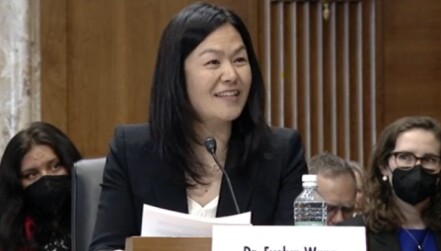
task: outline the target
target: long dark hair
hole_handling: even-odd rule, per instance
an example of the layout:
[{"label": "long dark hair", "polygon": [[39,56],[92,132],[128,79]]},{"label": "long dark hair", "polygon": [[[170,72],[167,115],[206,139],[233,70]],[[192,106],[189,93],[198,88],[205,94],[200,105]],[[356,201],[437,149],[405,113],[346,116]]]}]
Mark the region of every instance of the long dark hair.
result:
[{"label": "long dark hair", "polygon": [[[72,165],[77,161],[81,159],[80,153],[71,141],[62,131],[50,124],[43,122],[34,122],[28,128],[21,131],[12,138],[7,145],[1,160],[0,167],[0,250],[6,251],[11,250],[18,250],[22,247],[30,246],[30,242],[26,241],[25,234],[24,223],[26,216],[24,193],[21,181],[21,163],[23,158],[31,149],[34,145],[45,145],[50,147],[60,160],[60,165],[66,167],[70,176]],[[65,215],[67,219],[65,225],[59,226],[65,231],[69,231],[70,223],[70,215]],[[37,228],[37,232],[41,230]]]},{"label": "long dark hair", "polygon": [[[404,117],[390,124],[383,132],[374,150],[366,179],[365,201],[366,219],[368,228],[375,232],[391,230],[399,228],[403,224],[404,216],[393,198],[393,192],[389,181],[383,181],[382,176],[381,167],[387,166],[390,155],[395,148],[398,137],[405,132],[414,129],[422,129],[432,133],[441,145],[441,126],[438,121],[430,117]],[[430,204],[422,213],[422,218],[429,229],[440,231],[441,229],[441,192],[441,185],[438,181],[437,193],[432,197]],[[441,148],[438,154],[441,155]]]},{"label": "long dark hair", "polygon": [[173,160],[173,166],[185,171],[194,181],[199,182],[202,172],[195,155],[191,147],[194,143],[199,144],[193,124],[198,120],[198,116],[190,103],[187,95],[184,68],[184,62],[186,58],[207,36],[221,26],[227,23],[232,25],[240,34],[246,48],[252,73],[252,82],[248,99],[240,116],[233,122],[232,137],[238,138],[243,144],[244,151],[239,166],[245,166],[248,161],[268,139],[270,131],[264,117],[264,86],[261,71],[252,44],[251,38],[242,20],[231,10],[206,3],[195,3],[184,9],[173,18],[164,31],[162,35],[154,73],[150,109],[150,118],[151,132],[155,148],[164,160]]}]

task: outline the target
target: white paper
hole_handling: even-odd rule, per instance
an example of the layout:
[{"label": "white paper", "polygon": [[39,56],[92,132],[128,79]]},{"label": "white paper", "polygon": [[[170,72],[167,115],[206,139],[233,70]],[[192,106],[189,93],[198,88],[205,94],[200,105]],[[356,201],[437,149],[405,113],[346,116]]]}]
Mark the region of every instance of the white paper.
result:
[{"label": "white paper", "polygon": [[159,208],[148,205],[144,205],[143,210],[143,215],[141,233],[141,237],[212,237],[212,225],[251,225],[251,212],[244,213],[225,217],[213,218],[205,218]]}]

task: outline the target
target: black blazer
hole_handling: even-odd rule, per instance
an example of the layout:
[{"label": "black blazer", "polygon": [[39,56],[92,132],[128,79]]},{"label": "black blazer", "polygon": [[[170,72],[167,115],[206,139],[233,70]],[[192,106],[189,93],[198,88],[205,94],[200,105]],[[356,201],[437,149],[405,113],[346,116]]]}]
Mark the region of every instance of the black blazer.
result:
[{"label": "black blazer", "polygon": [[[367,235],[367,251],[401,251],[400,242],[397,230],[390,231],[377,233],[372,232],[366,229]],[[362,216],[358,216],[356,217],[345,221],[340,225],[349,226],[366,226]],[[441,250],[441,232],[435,232],[435,238],[437,246],[437,250]]]},{"label": "black blazer", "polygon": [[[124,247],[126,237],[140,235],[143,203],[183,213],[188,213],[187,197],[183,171],[179,171],[168,165],[154,152],[148,124],[122,126],[117,128],[107,157],[95,230],[90,250],[111,250]],[[252,163],[246,174],[239,172],[235,165],[243,150],[241,141],[230,139],[225,168],[230,177],[241,212],[252,211],[252,225],[293,225],[293,202],[295,198],[302,190],[301,176],[307,172],[304,156],[304,151],[298,131],[279,128],[272,131],[271,138],[264,150]],[[235,208],[227,186],[223,177],[221,186],[216,217],[226,216],[236,214]]]}]

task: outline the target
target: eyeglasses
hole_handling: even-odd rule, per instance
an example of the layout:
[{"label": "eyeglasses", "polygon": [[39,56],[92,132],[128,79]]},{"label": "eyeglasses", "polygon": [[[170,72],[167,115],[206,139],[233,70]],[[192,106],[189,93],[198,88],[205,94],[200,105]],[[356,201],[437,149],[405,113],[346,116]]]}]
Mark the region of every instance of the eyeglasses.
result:
[{"label": "eyeglasses", "polygon": [[327,204],[327,211],[328,217],[333,215],[337,213],[339,211],[341,211],[343,218],[347,218],[353,215],[355,207],[353,206],[339,206],[335,205]]},{"label": "eyeglasses", "polygon": [[440,172],[440,166],[441,160],[440,156],[432,154],[427,154],[422,157],[418,157],[414,154],[410,152],[401,151],[403,152],[394,152],[390,155],[394,157],[397,168],[399,168],[403,170],[411,170],[417,163],[419,160],[424,170],[425,171],[431,174],[436,174]]}]

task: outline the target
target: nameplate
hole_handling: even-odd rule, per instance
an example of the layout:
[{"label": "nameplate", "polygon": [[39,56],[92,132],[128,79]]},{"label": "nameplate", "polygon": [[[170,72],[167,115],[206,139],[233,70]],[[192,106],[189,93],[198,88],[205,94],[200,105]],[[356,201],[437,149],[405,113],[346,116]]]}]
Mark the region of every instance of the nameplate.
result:
[{"label": "nameplate", "polygon": [[212,251],[313,251],[366,251],[366,242],[365,227],[327,226],[226,226],[218,225],[213,227],[212,244]]}]

